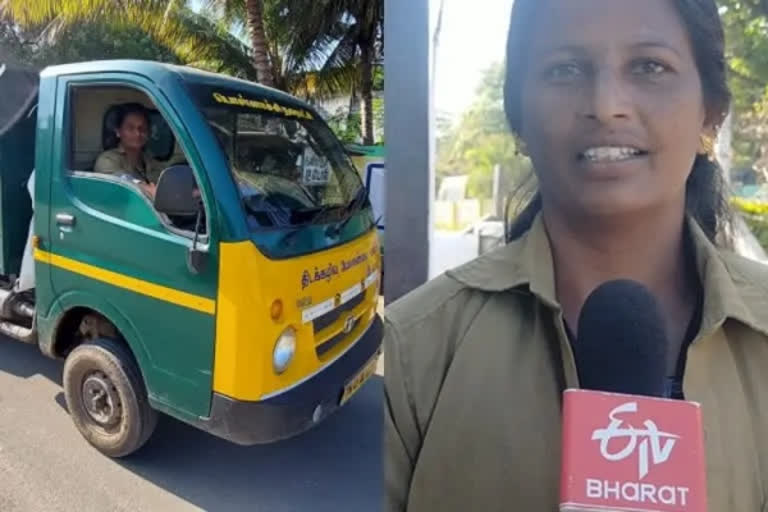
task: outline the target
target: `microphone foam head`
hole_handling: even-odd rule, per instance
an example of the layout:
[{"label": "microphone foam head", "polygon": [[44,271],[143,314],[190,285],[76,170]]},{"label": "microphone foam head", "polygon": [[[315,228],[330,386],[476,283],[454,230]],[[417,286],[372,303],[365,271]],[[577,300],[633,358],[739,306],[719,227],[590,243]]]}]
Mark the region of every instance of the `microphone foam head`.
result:
[{"label": "microphone foam head", "polygon": [[617,280],[604,283],[592,292],[586,301],[580,314],[577,338],[574,349],[581,387],[592,390],[660,397],[664,396],[666,376],[666,362],[667,340],[663,317],[658,303],[649,290],[639,283],[628,280]]}]

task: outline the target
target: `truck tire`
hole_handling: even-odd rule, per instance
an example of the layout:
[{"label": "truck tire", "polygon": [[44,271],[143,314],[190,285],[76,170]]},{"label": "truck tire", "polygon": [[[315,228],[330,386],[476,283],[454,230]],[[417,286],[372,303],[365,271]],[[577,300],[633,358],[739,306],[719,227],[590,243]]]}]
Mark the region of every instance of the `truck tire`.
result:
[{"label": "truck tire", "polygon": [[149,404],[145,387],[139,369],[130,351],[119,342],[103,338],[89,341],[78,346],[66,357],[63,373],[63,384],[67,406],[74,423],[85,439],[93,446],[107,456],[117,458],[126,456],[138,450],[147,442],[154,430],[157,422],[157,413]]}]

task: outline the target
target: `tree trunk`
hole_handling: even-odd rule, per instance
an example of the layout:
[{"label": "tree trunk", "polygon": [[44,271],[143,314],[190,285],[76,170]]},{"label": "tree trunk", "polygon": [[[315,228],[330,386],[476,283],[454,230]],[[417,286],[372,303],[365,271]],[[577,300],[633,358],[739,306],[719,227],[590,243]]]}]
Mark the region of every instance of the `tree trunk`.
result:
[{"label": "tree trunk", "polygon": [[373,99],[373,51],[372,44],[367,42],[361,45],[361,88],[362,110],[361,120],[362,124],[363,145],[374,145],[374,139]]},{"label": "tree trunk", "polygon": [[248,28],[251,38],[253,64],[257,74],[258,80],[261,84],[270,87],[275,87],[275,82],[274,77],[269,59],[267,38],[264,26],[263,13],[263,0],[247,0],[246,4],[248,24]]},{"label": "tree trunk", "polygon": [[[361,103],[356,90],[354,86],[350,93],[350,99],[347,116],[345,123],[344,129],[346,133],[351,133],[350,131],[354,125],[355,121],[355,116],[359,113],[361,104]],[[354,128],[356,129],[361,128],[359,124]],[[355,141],[357,141],[357,137],[355,137]]]}]

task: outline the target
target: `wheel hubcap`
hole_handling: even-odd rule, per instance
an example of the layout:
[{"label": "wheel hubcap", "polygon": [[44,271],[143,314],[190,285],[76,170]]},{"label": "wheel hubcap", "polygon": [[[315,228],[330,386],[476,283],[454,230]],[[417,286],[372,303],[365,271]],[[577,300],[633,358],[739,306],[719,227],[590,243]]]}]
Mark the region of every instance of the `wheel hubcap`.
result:
[{"label": "wheel hubcap", "polygon": [[109,378],[102,372],[97,371],[90,374],[84,379],[82,389],[82,397],[85,408],[91,419],[98,424],[105,427],[118,423],[121,417],[121,405],[117,391]]}]

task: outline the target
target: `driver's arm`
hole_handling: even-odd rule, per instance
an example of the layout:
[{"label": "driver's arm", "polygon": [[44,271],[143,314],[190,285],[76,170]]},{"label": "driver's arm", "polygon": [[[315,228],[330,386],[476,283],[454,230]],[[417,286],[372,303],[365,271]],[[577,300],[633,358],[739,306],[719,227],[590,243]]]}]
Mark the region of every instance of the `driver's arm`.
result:
[{"label": "driver's arm", "polygon": [[138,186],[150,200],[154,200],[155,195],[156,191],[156,183],[137,183]]}]

